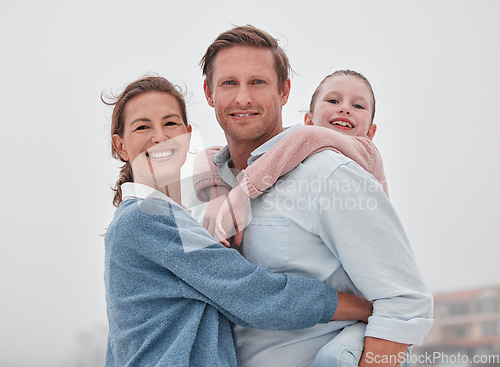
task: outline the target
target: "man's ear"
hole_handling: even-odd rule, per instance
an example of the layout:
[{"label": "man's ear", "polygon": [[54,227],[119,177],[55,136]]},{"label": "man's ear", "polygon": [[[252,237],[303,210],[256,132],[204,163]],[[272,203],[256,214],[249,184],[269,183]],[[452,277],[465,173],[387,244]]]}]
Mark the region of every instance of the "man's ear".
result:
[{"label": "man's ear", "polygon": [[304,116],[304,124],[307,125],[311,125],[312,127],[313,123],[312,118],[312,114],[309,112],[307,112]]},{"label": "man's ear", "polygon": [[214,103],[212,93],[209,86],[207,82],[207,79],[205,78],[203,86],[204,91],[206,99],[208,103],[211,107],[214,107]]},{"label": "man's ear", "polygon": [[377,129],[377,125],[376,124],[372,124],[369,128],[367,133],[367,137],[371,140],[372,140],[374,136]]},{"label": "man's ear", "polygon": [[113,134],[112,139],[112,143],[114,148],[120,156],[124,161],[129,161],[129,156],[125,148],[125,145],[121,137],[117,134]]},{"label": "man's ear", "polygon": [[289,78],[288,78],[284,84],[280,93],[281,102],[281,106],[283,106],[287,103],[290,93],[291,86],[291,82]]}]

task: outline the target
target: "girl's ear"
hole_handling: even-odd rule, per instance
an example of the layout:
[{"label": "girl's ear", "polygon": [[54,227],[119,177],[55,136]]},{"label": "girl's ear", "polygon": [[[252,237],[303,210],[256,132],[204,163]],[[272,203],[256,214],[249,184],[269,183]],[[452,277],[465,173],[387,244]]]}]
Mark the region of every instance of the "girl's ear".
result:
[{"label": "girl's ear", "polygon": [[304,124],[307,125],[313,125],[312,118],[312,114],[309,112],[307,112],[304,116]]},{"label": "girl's ear", "polygon": [[126,150],[126,148],[122,138],[117,134],[113,134],[112,139],[112,143],[114,148],[120,156],[124,161],[129,161],[129,156]]},{"label": "girl's ear", "polygon": [[371,140],[372,140],[375,134],[377,127],[377,125],[376,124],[372,124],[369,128],[367,132],[367,137]]}]

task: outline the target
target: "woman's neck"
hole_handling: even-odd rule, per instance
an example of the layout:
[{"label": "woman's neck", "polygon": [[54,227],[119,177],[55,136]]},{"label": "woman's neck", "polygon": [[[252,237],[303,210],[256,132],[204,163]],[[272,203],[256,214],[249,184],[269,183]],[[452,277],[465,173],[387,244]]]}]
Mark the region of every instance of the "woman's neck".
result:
[{"label": "woman's neck", "polygon": [[149,186],[161,192],[166,195],[171,199],[175,201],[177,204],[181,205],[181,193],[180,174],[175,177],[173,177],[166,182],[162,182],[160,183],[156,181],[154,177],[150,177],[147,179],[142,179],[138,176],[135,180],[135,182]]}]

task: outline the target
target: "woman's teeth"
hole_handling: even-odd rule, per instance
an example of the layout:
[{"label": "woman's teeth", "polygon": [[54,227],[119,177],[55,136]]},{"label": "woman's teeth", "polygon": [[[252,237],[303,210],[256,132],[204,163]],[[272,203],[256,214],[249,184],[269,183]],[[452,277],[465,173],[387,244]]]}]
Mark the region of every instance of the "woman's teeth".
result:
[{"label": "woman's teeth", "polygon": [[169,151],[159,152],[153,152],[149,153],[149,157],[155,159],[164,158],[172,155],[174,151],[172,150],[167,150]]}]

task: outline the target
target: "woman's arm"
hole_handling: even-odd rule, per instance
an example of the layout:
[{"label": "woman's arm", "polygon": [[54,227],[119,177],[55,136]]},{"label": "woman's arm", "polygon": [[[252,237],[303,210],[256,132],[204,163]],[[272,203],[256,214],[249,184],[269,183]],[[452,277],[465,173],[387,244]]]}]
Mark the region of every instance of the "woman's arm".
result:
[{"label": "woman's arm", "polygon": [[338,296],[336,291],[327,287],[321,280],[309,279],[287,274],[273,273],[263,266],[254,266],[247,261],[234,249],[227,249],[217,244],[199,224],[181,208],[167,203],[159,199],[146,199],[140,205],[126,223],[121,224],[127,228],[127,241],[144,257],[174,274],[185,284],[185,296],[189,298],[190,294],[196,299],[202,299],[216,307],[233,322],[249,327],[272,329],[294,329],[310,327],[319,322],[325,323],[332,319],[340,319],[344,316],[337,311]]}]

